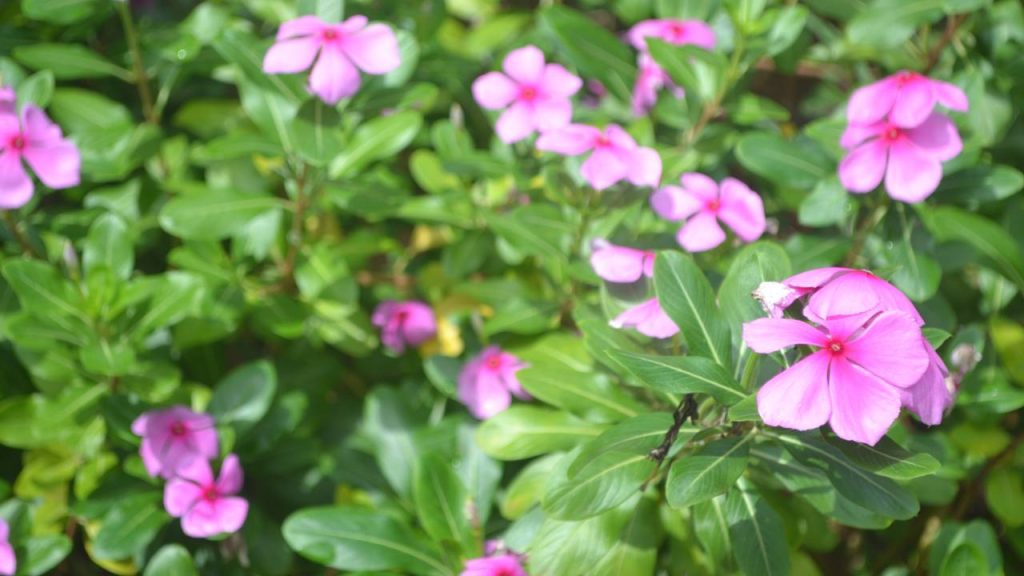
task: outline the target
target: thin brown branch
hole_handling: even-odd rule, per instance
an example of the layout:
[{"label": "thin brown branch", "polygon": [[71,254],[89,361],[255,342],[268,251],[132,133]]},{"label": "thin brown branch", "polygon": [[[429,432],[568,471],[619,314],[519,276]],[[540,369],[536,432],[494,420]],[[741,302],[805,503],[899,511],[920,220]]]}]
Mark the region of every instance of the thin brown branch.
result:
[{"label": "thin brown branch", "polygon": [[959,27],[966,19],[968,15],[962,14],[949,17],[946,21],[946,28],[941,38],[928,52],[925,66],[923,71],[926,75],[936,66],[944,49],[948,46],[955,36]]},{"label": "thin brown branch", "polygon": [[147,74],[144,66],[141,49],[128,2],[116,2],[121,19],[127,43],[132,57],[133,77],[138,92],[146,122],[155,125],[159,125],[159,117],[155,110],[152,92],[150,88]]},{"label": "thin brown branch", "polygon": [[24,254],[31,257],[39,258],[40,256],[35,249],[24,232],[12,216],[10,211],[0,210],[5,224],[19,244]]}]

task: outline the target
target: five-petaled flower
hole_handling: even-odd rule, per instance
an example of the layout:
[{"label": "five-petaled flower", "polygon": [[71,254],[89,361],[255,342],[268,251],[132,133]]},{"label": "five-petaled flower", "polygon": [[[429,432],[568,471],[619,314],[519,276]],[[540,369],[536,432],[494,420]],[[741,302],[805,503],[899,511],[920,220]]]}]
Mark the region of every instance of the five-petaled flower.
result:
[{"label": "five-petaled flower", "polygon": [[183,406],[174,406],[166,409],[147,412],[138,417],[132,424],[131,429],[135,435],[142,437],[140,453],[147,472],[152,476],[173,477],[181,469],[191,464],[195,460],[205,460],[215,458],[219,452],[219,445],[213,417],[206,414],[197,413]]},{"label": "five-petaled flower", "polygon": [[503,61],[503,72],[489,72],[476,79],[471,87],[474,97],[483,108],[494,110],[504,109],[496,124],[496,131],[500,139],[506,143],[517,142],[538,131],[543,132],[568,125],[572,116],[572,104],[570,98],[582,87],[582,80],[558,64],[546,64],[543,52],[535,46],[526,46],[510,52]]},{"label": "five-petaled flower", "polygon": [[10,535],[9,525],[4,519],[0,519],[0,575],[5,576],[12,576],[16,573],[17,565],[16,555],[9,539]]},{"label": "five-petaled flower", "polygon": [[963,112],[968,110],[968,99],[963,90],[952,84],[932,79],[914,72],[900,71],[883,79],[858,89],[851,95],[847,110],[847,119],[852,124],[872,124],[886,119],[895,126],[903,128],[913,128],[919,126],[931,115],[937,103],[941,104],[952,110]]},{"label": "five-petaled flower", "polygon": [[380,329],[382,343],[393,352],[397,354],[403,353],[407,346],[419,346],[434,337],[437,333],[437,323],[433,310],[425,303],[418,301],[384,301],[378,305],[372,316],[372,323]]},{"label": "five-petaled flower", "polygon": [[652,251],[614,245],[602,239],[597,239],[592,244],[592,250],[590,261],[595,273],[601,278],[609,282],[618,283],[630,283],[638,281],[642,277],[653,277],[655,253]]},{"label": "five-petaled flower", "polygon": [[725,223],[738,237],[747,242],[755,241],[765,232],[766,224],[763,203],[759,195],[735,178],[725,178],[720,185],[704,174],[696,173],[686,173],[681,176],[682,187],[674,186],[664,186],[652,195],[650,201],[655,213],[668,220],[687,220],[676,237],[678,241],[687,251],[696,252],[709,250],[721,244],[727,236],[717,221]]},{"label": "five-petaled flower", "polygon": [[511,404],[511,396],[524,400],[531,399],[519,383],[516,373],[527,366],[520,359],[496,346],[489,346],[463,367],[458,379],[458,395],[461,402],[466,405],[471,413],[478,419],[487,419],[507,409]]},{"label": "five-petaled flower", "polygon": [[22,163],[23,159],[33,170],[38,178],[49,188],[55,189],[70,188],[80,183],[80,154],[75,144],[64,138],[61,129],[49,119],[43,111],[32,105],[24,105],[20,119],[14,110],[12,95],[7,89],[0,93],[0,209],[14,209],[25,205],[32,197],[34,186]]},{"label": "five-petaled flower", "polygon": [[608,323],[613,327],[618,329],[627,328],[632,328],[644,335],[654,338],[670,338],[679,332],[679,328],[664,311],[657,298],[651,298],[624,311]]},{"label": "five-petaled flower", "polygon": [[244,524],[248,510],[248,502],[243,498],[236,496],[243,486],[243,473],[237,456],[229,454],[222,463],[219,476],[215,479],[209,463],[206,459],[195,459],[166,484],[164,494],[164,507],[171,516],[182,518],[182,530],[186,535],[196,538],[203,538],[235,532]]},{"label": "five-petaled flower", "polygon": [[581,175],[594,189],[603,190],[624,179],[638,186],[655,186],[660,182],[662,166],[661,159],[654,149],[638,146],[635,140],[622,128],[612,123],[603,130],[587,125],[571,124],[562,128],[542,133],[536,144],[538,149],[570,156],[575,156],[593,151],[581,167]]},{"label": "five-petaled flower", "polygon": [[263,63],[263,71],[270,74],[297,73],[313,67],[309,79],[309,89],[328,104],[333,105],[355,93],[361,85],[360,71],[373,75],[385,74],[397,68],[401,62],[398,42],[392,30],[387,26],[379,23],[367,25],[368,19],[357,14],[338,24],[329,24],[314,16],[303,16],[283,23],[278,31],[275,44],[266,53]]}]

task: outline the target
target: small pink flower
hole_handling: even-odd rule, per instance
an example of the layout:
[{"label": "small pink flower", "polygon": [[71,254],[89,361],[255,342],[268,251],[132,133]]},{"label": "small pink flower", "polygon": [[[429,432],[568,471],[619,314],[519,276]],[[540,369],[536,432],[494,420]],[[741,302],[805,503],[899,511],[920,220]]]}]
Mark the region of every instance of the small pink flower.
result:
[{"label": "small pink flower", "polygon": [[[0,101],[0,209],[13,209],[23,206],[31,199],[34,189],[32,180],[25,170],[22,163],[23,158],[46,186],[53,189],[67,188],[78,185],[80,181],[80,156],[77,147],[71,142],[63,137],[61,129],[49,119],[43,111],[31,105],[26,105],[22,112],[21,122],[14,112],[3,113],[4,107],[13,107],[13,99]],[[5,91],[5,98],[11,98],[10,91]]]},{"label": "small pink flower", "polygon": [[392,30],[384,24],[367,24],[367,18],[357,14],[338,24],[329,24],[314,16],[303,16],[283,23],[278,31],[275,44],[266,53],[262,69],[269,74],[298,73],[313,66],[309,79],[310,90],[328,104],[334,105],[344,98],[351,96],[359,89],[361,82],[359,71],[373,75],[387,74],[400,66],[400,53],[397,40]]},{"label": "small pink flower", "polygon": [[5,114],[14,114],[16,109],[16,95],[14,91],[11,87],[0,87],[0,115]]},{"label": "small pink flower", "polygon": [[523,400],[529,400],[530,396],[523,390],[515,373],[527,366],[519,358],[502,350],[496,346],[489,346],[465,365],[459,376],[458,383],[458,393],[460,401],[467,406],[470,412],[478,419],[487,419],[507,409],[511,404],[511,395]]},{"label": "small pink flower", "polygon": [[171,516],[182,518],[182,531],[192,538],[204,538],[221,534],[234,533],[242,527],[247,516],[248,502],[243,498],[236,496],[243,486],[243,473],[237,456],[229,454],[222,463],[219,476],[215,481],[209,462],[202,459],[195,459],[165,486],[164,507]]},{"label": "small pink flower", "polygon": [[471,559],[466,562],[465,567],[460,576],[529,576],[523,567],[522,568],[520,557],[514,554],[503,554],[501,555]]},{"label": "small pink flower", "polygon": [[756,395],[759,413],[766,424],[799,430],[815,429],[828,422],[839,438],[874,445],[881,439],[898,416],[904,391],[917,384],[929,368],[930,360],[919,327],[912,317],[902,312],[886,311],[866,321],[828,318],[819,328],[797,320],[764,318],[743,324],[743,339],[752,350],[765,355],[795,345],[809,345],[819,349],[765,383]]},{"label": "small pink flower", "polygon": [[9,524],[4,520],[0,518],[0,575],[5,576],[13,576],[16,572],[17,562],[14,550],[9,540]]},{"label": "small pink flower", "polygon": [[496,131],[500,139],[506,143],[518,142],[537,131],[543,132],[568,125],[572,115],[572,105],[570,98],[582,87],[582,81],[559,64],[545,64],[544,52],[532,45],[514,50],[507,55],[503,63],[504,74],[497,72],[489,72],[476,79],[472,86],[473,96],[482,107],[492,110],[505,109],[497,121]]},{"label": "small pink flower", "polygon": [[190,465],[193,460],[204,460],[214,458],[219,454],[218,440],[215,428],[214,420],[211,416],[194,412],[183,406],[174,406],[167,409],[147,412],[138,417],[132,424],[132,432],[142,438],[140,453],[147,471],[152,476],[172,477],[182,468]]},{"label": "small pink flower", "polygon": [[372,316],[372,323],[380,329],[382,343],[396,354],[402,354],[408,346],[418,346],[434,337],[437,331],[436,319],[432,310],[427,304],[419,301],[384,301],[378,305]]},{"label": "small pink flower", "polygon": [[918,73],[902,71],[859,89],[852,94],[848,105],[847,116],[849,122],[853,124],[874,124],[888,117],[888,121],[895,126],[902,128],[913,128],[922,124],[932,114],[937,102],[952,110],[964,112],[968,110],[968,98],[961,88],[949,83],[931,79]]},{"label": "small pink flower", "polygon": [[655,150],[645,147],[639,147],[633,138],[619,126],[611,124],[603,130],[587,125],[571,124],[565,127],[540,134],[536,145],[539,150],[574,156],[593,151],[581,168],[581,175],[594,189],[603,190],[625,178],[636,186],[655,186],[660,182],[662,165],[660,157]]},{"label": "small pink flower", "polygon": [[607,281],[617,283],[634,283],[642,277],[653,277],[654,262],[656,254],[652,251],[638,249],[614,245],[602,239],[593,241],[590,262],[596,274],[601,278]]},{"label": "small pink flower", "polygon": [[708,50],[714,49],[716,42],[714,31],[704,22],[697,20],[662,19],[642,21],[631,28],[628,35],[630,43],[638,50],[647,51],[646,37],[652,37],[657,38],[674,45],[692,44]]},{"label": "small pink flower", "polygon": [[668,87],[674,97],[678,99],[685,96],[684,90],[673,83],[667,73],[646,52],[638,55],[638,71],[632,97],[632,109],[634,114],[638,116],[645,114],[648,110],[656,104],[658,92],[664,87]]},{"label": "small pink flower", "polygon": [[962,143],[955,125],[946,117],[936,113],[931,115],[916,127],[905,129],[884,120],[870,125],[849,124],[843,135],[840,144],[851,152],[839,164],[839,178],[844,187],[855,193],[871,192],[884,180],[887,192],[894,199],[909,203],[921,202],[934,192],[942,179],[942,163],[958,155],[962,149]]},{"label": "small pink flower", "polygon": [[617,329],[628,328],[633,328],[642,334],[654,338],[669,338],[678,333],[679,329],[664,311],[656,298],[651,298],[621,313],[608,324]]},{"label": "small pink flower", "polygon": [[726,235],[717,221],[725,222],[745,243],[757,240],[765,231],[766,223],[763,203],[760,197],[741,182],[732,178],[725,178],[719,186],[708,176],[698,173],[686,173],[681,176],[682,187],[666,186],[654,193],[650,200],[653,209],[660,216],[668,220],[687,220],[677,236],[678,241],[687,251],[696,252],[709,250],[724,242]]}]

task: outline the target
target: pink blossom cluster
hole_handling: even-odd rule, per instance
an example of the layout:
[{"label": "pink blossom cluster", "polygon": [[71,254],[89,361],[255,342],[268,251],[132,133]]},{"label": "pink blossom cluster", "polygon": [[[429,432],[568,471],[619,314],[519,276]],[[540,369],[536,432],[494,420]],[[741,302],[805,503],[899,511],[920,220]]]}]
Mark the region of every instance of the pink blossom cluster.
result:
[{"label": "pink blossom cluster", "polygon": [[644,114],[657,102],[657,93],[665,87],[677,98],[681,98],[685,95],[683,89],[673,84],[667,73],[654,60],[648,52],[647,38],[656,38],[675,45],[691,44],[707,50],[713,50],[716,44],[716,38],[712,29],[704,22],[696,20],[666,19],[645,20],[632,27],[628,35],[630,43],[639,51],[637,64],[638,72],[633,92],[632,103],[633,113],[639,116]]},{"label": "pink blossom cluster", "polygon": [[[754,293],[770,316],[744,324],[743,339],[753,351],[764,354],[799,345],[809,346],[813,351],[763,385],[756,396],[759,413],[765,424],[799,430],[812,430],[828,423],[839,438],[874,445],[884,436],[905,406],[927,425],[939,424],[954,398],[947,383],[948,369],[921,331],[925,321],[902,291],[867,271],[833,267],[812,270],[791,277],[779,283],[765,283]],[[800,298],[807,299],[802,311],[805,321],[783,317],[786,309]]]},{"label": "pink blossom cluster", "polygon": [[954,123],[946,116],[935,111],[937,103],[956,111],[968,111],[967,95],[957,86],[908,71],[902,71],[857,90],[850,97],[847,112],[848,124],[839,143],[849,152],[839,166],[839,180],[850,192],[863,193],[872,191],[884,180],[886,190],[893,199],[909,203],[921,203],[937,189],[943,174],[942,164],[958,155],[962,149],[961,138]]},{"label": "pink blossom cluster", "polygon": [[681,176],[681,186],[664,186],[650,197],[651,206],[659,216],[669,221],[686,221],[677,236],[678,243],[689,252],[699,252],[709,250],[716,247],[726,240],[726,235],[719,223],[724,223],[744,242],[754,242],[765,232],[766,221],[763,203],[759,195],[737,179],[727,177],[719,184],[706,175],[698,173],[686,173]]},{"label": "pink blossom cluster", "polygon": [[[644,278],[653,278],[655,253],[651,251],[616,245],[600,239],[593,243],[591,252],[590,263],[596,274],[605,281],[616,283],[632,283]],[[617,329],[632,328],[644,335],[654,338],[669,338],[678,333],[679,329],[663,310],[657,298],[653,297],[627,309],[611,320],[610,325]]]},{"label": "pink blossom cluster", "polygon": [[374,311],[371,320],[374,325],[380,330],[381,340],[385,347],[395,354],[402,354],[408,346],[418,346],[434,338],[437,332],[437,324],[433,310],[424,302],[412,300],[408,301],[397,301],[389,300],[380,303]]},{"label": "pink blossom cluster", "polygon": [[80,154],[75,144],[65,138],[59,126],[52,122],[42,110],[32,104],[25,104],[18,113],[15,92],[9,87],[0,87],[0,210],[16,209],[27,204],[32,197],[35,187],[31,177],[25,168],[26,163],[43,184],[52,189],[70,188],[80,183]]},{"label": "pink blossom cluster", "polygon": [[206,414],[197,413],[183,406],[174,406],[166,409],[150,411],[139,416],[132,424],[132,433],[141,437],[140,454],[147,471],[152,477],[161,477],[167,480],[164,490],[164,507],[172,517],[181,518],[182,531],[190,537],[203,538],[239,531],[248,515],[248,502],[238,495],[243,485],[243,471],[236,455],[230,453],[223,459],[218,477],[213,475],[210,461],[219,455],[219,445],[214,419]]},{"label": "pink blossom cluster", "polygon": [[529,576],[523,566],[524,556],[507,549],[501,541],[490,540],[485,543],[485,556],[467,560],[464,569],[459,576]]}]

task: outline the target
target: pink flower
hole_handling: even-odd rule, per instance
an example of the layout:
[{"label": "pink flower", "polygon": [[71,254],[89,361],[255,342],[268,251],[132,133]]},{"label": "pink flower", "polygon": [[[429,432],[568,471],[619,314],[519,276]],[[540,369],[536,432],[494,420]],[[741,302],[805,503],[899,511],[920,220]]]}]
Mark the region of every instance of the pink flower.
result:
[{"label": "pink flower", "polygon": [[848,104],[847,117],[851,124],[873,124],[887,118],[890,123],[900,128],[913,128],[922,124],[932,113],[937,102],[950,109],[963,112],[968,110],[968,99],[963,90],[953,84],[931,79],[915,72],[902,71],[876,82],[858,89],[852,95]]},{"label": "pink flower", "polygon": [[201,538],[235,532],[241,528],[247,516],[248,504],[244,498],[235,496],[241,489],[243,482],[243,473],[237,456],[229,454],[222,463],[219,476],[215,481],[209,462],[202,459],[195,459],[165,486],[164,505],[167,512],[174,517],[182,517],[182,531],[190,537]]},{"label": "pink flower", "polygon": [[23,206],[31,199],[34,189],[34,184],[22,165],[23,158],[46,186],[53,189],[69,188],[80,183],[80,155],[76,146],[63,137],[61,129],[49,119],[43,111],[31,105],[25,105],[21,119],[8,107],[14,107],[11,92],[5,90],[7,100],[0,101],[0,209],[13,209]]},{"label": "pink flower", "polygon": [[214,458],[219,454],[219,446],[213,418],[208,415],[194,412],[183,406],[174,406],[167,409],[147,412],[138,417],[132,424],[132,432],[142,438],[140,453],[147,471],[152,476],[172,477],[182,468],[190,465],[193,460],[204,460]]},{"label": "pink flower", "polygon": [[503,555],[472,559],[467,561],[464,569],[460,576],[529,576],[520,563],[520,556],[513,554],[501,554]]},{"label": "pink flower", "polygon": [[919,327],[912,317],[902,312],[886,311],[865,321],[860,317],[841,319],[827,318],[820,327],[789,319],[761,319],[743,324],[743,339],[753,351],[764,354],[801,344],[819,348],[767,382],[757,393],[758,412],[765,424],[800,430],[814,429],[828,422],[839,438],[874,445],[881,439],[898,416],[904,391],[915,385],[927,371],[930,361]]},{"label": "pink flower", "polygon": [[16,572],[17,562],[14,550],[9,540],[9,524],[4,520],[0,518],[0,575],[7,576],[13,576]]},{"label": "pink flower", "polygon": [[668,74],[646,53],[641,53],[638,57],[638,72],[632,98],[632,109],[635,115],[639,116],[645,114],[657,101],[658,91],[665,87],[669,87],[673,96],[678,99],[685,96],[684,90],[672,83]]},{"label": "pink flower", "polygon": [[868,125],[849,124],[842,136],[840,144],[851,152],[839,164],[839,178],[844,187],[852,192],[861,193],[870,192],[882,182],[884,176],[886,189],[891,197],[904,202],[915,203],[922,201],[934,192],[942,178],[942,163],[958,155],[962,149],[962,143],[955,125],[946,117],[935,113],[913,128],[905,129],[884,120]]},{"label": "pink flower", "polygon": [[417,301],[384,301],[378,305],[372,316],[372,323],[381,330],[381,340],[385,346],[397,354],[402,354],[408,346],[418,346],[434,337],[437,331],[436,321],[433,311],[427,304]]},{"label": "pink flower", "polygon": [[543,133],[537,140],[537,149],[572,156],[594,151],[581,167],[581,175],[594,189],[603,190],[625,178],[637,186],[655,186],[660,182],[662,165],[659,155],[651,148],[639,147],[633,138],[619,126],[611,124],[603,130],[587,125],[571,124],[563,128]]},{"label": "pink flower", "polygon": [[309,79],[309,89],[328,104],[334,105],[342,99],[351,96],[359,89],[361,81],[359,71],[373,75],[385,74],[400,66],[400,54],[397,40],[392,30],[384,24],[367,25],[367,17],[356,15],[339,24],[327,24],[315,16],[303,16],[283,23],[278,31],[275,43],[264,56],[263,69],[267,74],[298,73],[313,66]]},{"label": "pink flower", "polygon": [[727,237],[717,221],[725,223],[744,241],[751,242],[757,239],[764,233],[766,225],[763,203],[760,197],[741,182],[732,178],[725,178],[719,186],[708,176],[698,173],[686,173],[681,176],[682,187],[672,186],[663,187],[653,194],[650,200],[653,209],[660,216],[668,220],[688,220],[676,236],[678,241],[687,251],[696,252],[710,250],[723,242]]},{"label": "pink flower", "polygon": [[633,328],[642,334],[654,338],[669,338],[678,333],[679,329],[664,311],[656,298],[651,298],[621,313],[608,324],[617,329],[628,328]]},{"label": "pink flower", "polygon": [[532,45],[514,50],[507,55],[503,63],[504,74],[497,72],[489,72],[476,79],[472,86],[474,97],[483,108],[492,110],[505,109],[497,121],[496,131],[500,139],[506,143],[518,142],[537,131],[543,132],[568,125],[572,115],[572,105],[570,98],[582,87],[582,81],[559,64],[545,64],[544,52]]},{"label": "pink flower", "polygon": [[16,109],[16,95],[14,91],[11,87],[0,87],[0,114],[14,114]]},{"label": "pink flower", "polygon": [[465,365],[459,376],[458,383],[458,393],[460,401],[468,407],[470,412],[478,419],[487,419],[507,409],[511,403],[511,395],[523,400],[531,399],[529,395],[523,390],[516,376],[517,372],[526,366],[519,358],[502,350],[496,346],[489,346]]},{"label": "pink flower", "polygon": [[613,245],[602,239],[598,239],[593,242],[590,262],[596,274],[606,281],[617,283],[634,283],[642,277],[653,277],[653,272],[655,253],[651,251]]},{"label": "pink flower", "polygon": [[715,49],[716,39],[713,30],[704,22],[697,20],[662,19],[643,21],[633,26],[628,35],[630,43],[638,50],[647,51],[646,37],[654,37],[675,45],[692,44],[708,50]]}]

